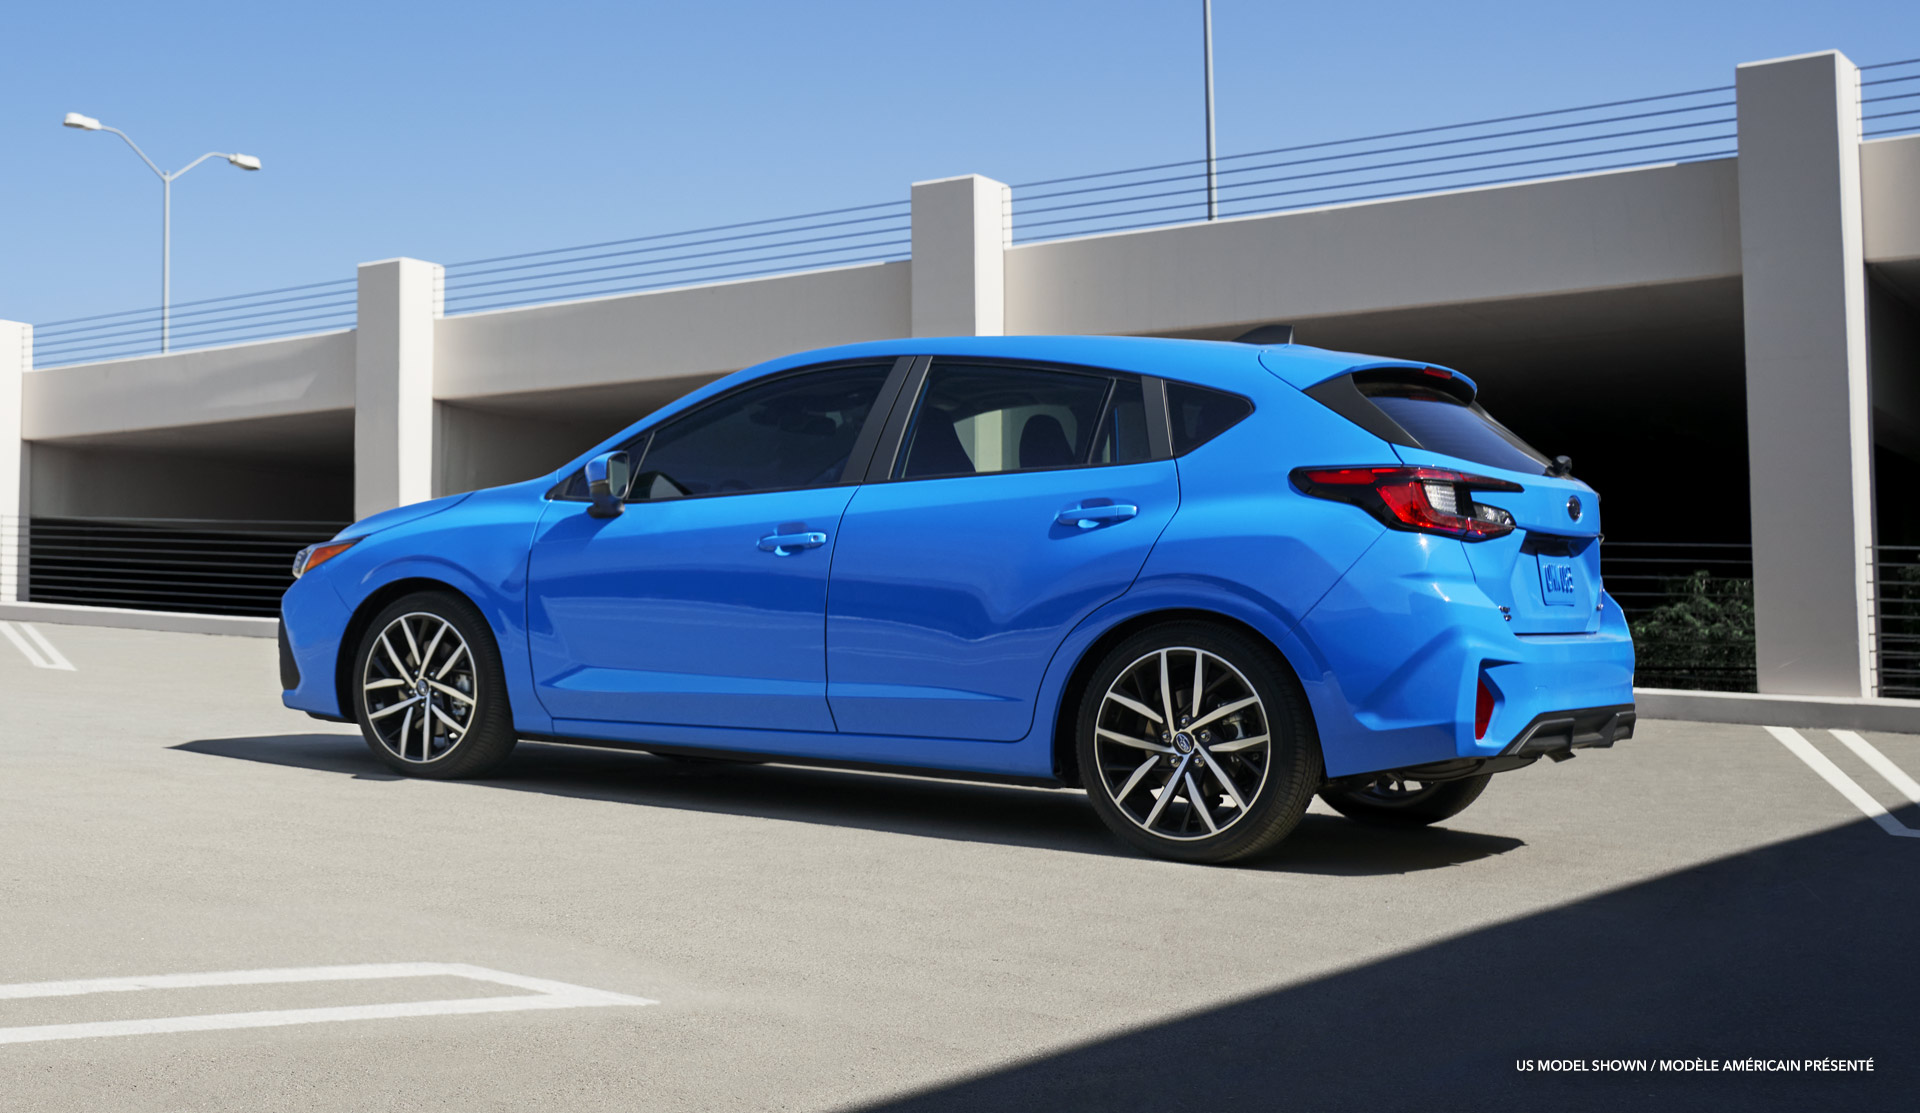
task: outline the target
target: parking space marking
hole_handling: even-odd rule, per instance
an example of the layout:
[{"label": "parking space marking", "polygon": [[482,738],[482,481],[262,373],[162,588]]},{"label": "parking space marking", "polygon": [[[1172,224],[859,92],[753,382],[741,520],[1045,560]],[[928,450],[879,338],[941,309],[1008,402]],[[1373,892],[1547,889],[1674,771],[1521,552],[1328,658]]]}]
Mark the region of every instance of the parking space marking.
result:
[{"label": "parking space marking", "polygon": [[1897,766],[1856,732],[1836,729],[1828,732],[1850,749],[1912,803],[1920,805],[1920,784]]},{"label": "parking space marking", "polygon": [[0,634],[8,640],[37,668],[76,671],[74,666],[32,625],[26,622],[12,623],[0,620]]},{"label": "parking space marking", "polygon": [[[1910,828],[1892,816],[1886,808],[1794,729],[1770,726],[1764,728],[1805,764],[1823,778],[1844,797],[1888,834],[1898,837],[1920,838],[1920,831]],[[1882,756],[1873,751],[1881,763],[1904,779],[1910,780]],[[1860,746],[1873,750],[1863,739],[1859,739]],[[1885,776],[1886,772],[1876,763],[1875,768]],[[1853,747],[1847,739],[1841,738],[1841,742]],[[1835,731],[1836,738],[1842,732]]]},{"label": "parking space marking", "polygon": [[22,999],[133,991],[444,976],[461,977],[531,991],[517,995],[364,1005],[260,1011],[0,1028],[0,1044],[228,1029],[270,1027],[317,1023],[479,1013],[658,1004],[654,1000],[458,963],[419,962],[271,969],[93,979],[0,985],[0,999]]},{"label": "parking space marking", "polygon": [[48,664],[44,667],[66,671],[76,671],[71,662],[45,638],[35,625],[18,621],[17,626],[37,647]]}]

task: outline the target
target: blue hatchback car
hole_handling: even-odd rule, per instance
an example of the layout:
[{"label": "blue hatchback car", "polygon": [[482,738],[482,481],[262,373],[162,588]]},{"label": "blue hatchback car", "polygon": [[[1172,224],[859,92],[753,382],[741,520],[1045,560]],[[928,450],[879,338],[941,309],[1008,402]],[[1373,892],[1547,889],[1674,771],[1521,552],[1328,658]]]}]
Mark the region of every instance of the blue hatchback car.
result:
[{"label": "blue hatchback car", "polygon": [[1601,588],[1597,496],[1488,415],[1468,377],[1438,366],[1291,346],[1137,338],[998,337],[880,341],[787,357],[728,376],[653,414],[547,477],[382,512],[301,553],[282,606],[283,701],[321,718],[357,722],[375,755],[402,774],[443,778],[483,776],[522,738],[721,758],[830,764],[1084,787],[1101,818],[1132,846],[1171,858],[1219,863],[1271,848],[1296,825],[1314,794],[1353,819],[1417,826],[1450,817],[1475,800],[1492,774],[1632,736],[1633,646],[1620,608]]}]

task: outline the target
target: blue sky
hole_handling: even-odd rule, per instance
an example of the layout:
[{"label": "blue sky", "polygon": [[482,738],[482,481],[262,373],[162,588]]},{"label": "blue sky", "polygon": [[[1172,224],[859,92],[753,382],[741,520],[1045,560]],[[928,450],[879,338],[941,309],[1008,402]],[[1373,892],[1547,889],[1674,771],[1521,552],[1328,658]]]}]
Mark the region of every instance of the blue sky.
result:
[{"label": "blue sky", "polygon": [[[175,186],[175,301],[351,276],[355,263],[403,254],[443,262],[903,197],[910,181],[978,171],[1012,183],[1201,154],[1199,0],[970,0],[652,3],[258,3],[93,4],[69,1],[11,9],[0,71],[0,317],[37,322],[157,303],[160,184],[114,136],[61,129],[66,111],[82,111],[128,131],[169,170],[212,148],[261,156],[259,175],[209,161]],[[1288,4],[1215,0],[1216,78],[1221,153],[1730,83],[1736,63],[1835,47],[1862,64],[1920,56],[1920,4],[1899,0],[1802,2],[1404,3]]]}]

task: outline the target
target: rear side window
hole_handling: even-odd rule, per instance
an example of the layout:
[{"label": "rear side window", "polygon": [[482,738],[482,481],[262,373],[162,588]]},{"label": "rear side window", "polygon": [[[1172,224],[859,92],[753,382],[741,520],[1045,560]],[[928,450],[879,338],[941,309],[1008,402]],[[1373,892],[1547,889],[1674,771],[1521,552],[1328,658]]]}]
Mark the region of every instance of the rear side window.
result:
[{"label": "rear side window", "polygon": [[1538,473],[1552,462],[1490,416],[1483,408],[1447,392],[1408,382],[1357,382],[1358,392],[1414,439],[1420,448],[1487,466],[1516,471]]},{"label": "rear side window", "polygon": [[1096,372],[936,361],[932,366],[895,472],[895,478],[918,479],[1130,462],[1149,458],[1142,388],[1138,379]]},{"label": "rear side window", "polygon": [[1251,401],[1237,395],[1181,383],[1167,382],[1165,386],[1174,455],[1182,455],[1214,438],[1248,416],[1254,410]]}]

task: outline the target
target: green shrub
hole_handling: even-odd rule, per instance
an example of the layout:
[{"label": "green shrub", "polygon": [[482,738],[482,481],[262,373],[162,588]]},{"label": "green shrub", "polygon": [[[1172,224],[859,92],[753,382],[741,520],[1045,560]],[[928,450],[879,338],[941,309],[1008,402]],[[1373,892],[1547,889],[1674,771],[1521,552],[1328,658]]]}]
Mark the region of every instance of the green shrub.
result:
[{"label": "green shrub", "polygon": [[1636,650],[1636,684],[1641,686],[1706,690],[1753,691],[1756,683],[1753,589],[1751,578],[1714,577],[1703,570],[1662,582],[1665,602],[1630,622]]}]

